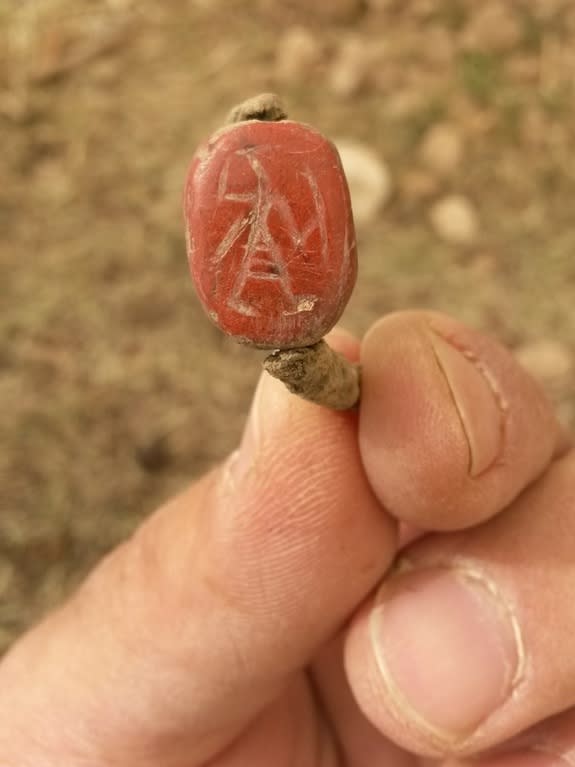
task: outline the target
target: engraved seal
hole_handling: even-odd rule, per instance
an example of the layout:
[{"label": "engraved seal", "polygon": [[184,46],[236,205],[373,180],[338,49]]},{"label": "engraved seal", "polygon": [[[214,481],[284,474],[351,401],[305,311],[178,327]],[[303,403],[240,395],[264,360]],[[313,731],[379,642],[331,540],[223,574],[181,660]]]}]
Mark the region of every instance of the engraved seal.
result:
[{"label": "engraved seal", "polygon": [[263,348],[294,348],[318,342],[339,319],[354,286],[357,269],[355,237],[347,184],[335,147],[313,128],[292,121],[266,122],[251,120],[227,127],[217,133],[198,149],[188,173],[185,190],[184,207],[189,262],[200,299],[208,314],[223,331],[241,341]]}]

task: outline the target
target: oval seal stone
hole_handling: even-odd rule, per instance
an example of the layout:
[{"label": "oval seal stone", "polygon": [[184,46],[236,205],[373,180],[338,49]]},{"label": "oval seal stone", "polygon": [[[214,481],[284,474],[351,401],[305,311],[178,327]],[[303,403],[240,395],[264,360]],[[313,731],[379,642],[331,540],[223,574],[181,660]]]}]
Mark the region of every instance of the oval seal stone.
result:
[{"label": "oval seal stone", "polygon": [[191,164],[185,185],[184,206],[188,258],[199,298],[211,319],[225,332],[241,342],[264,348],[292,348],[310,345],[320,340],[339,319],[355,284],[357,269],[356,243],[348,187],[337,151],[331,142],[309,126],[289,120],[274,122],[251,120],[229,126],[216,133],[199,148]]}]

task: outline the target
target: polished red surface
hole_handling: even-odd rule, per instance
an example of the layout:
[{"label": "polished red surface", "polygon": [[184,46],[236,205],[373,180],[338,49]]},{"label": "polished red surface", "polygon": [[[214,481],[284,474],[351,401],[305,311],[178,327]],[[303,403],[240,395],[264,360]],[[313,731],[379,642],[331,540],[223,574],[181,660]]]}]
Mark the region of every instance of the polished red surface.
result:
[{"label": "polished red surface", "polygon": [[192,162],[186,182],[184,206],[189,262],[199,297],[212,320],[225,332],[240,341],[264,348],[288,348],[312,344],[320,339],[339,319],[354,286],[357,268],[355,237],[347,184],[335,147],[319,133],[306,125],[287,120],[278,122],[251,121],[234,124],[218,132],[199,148]]}]

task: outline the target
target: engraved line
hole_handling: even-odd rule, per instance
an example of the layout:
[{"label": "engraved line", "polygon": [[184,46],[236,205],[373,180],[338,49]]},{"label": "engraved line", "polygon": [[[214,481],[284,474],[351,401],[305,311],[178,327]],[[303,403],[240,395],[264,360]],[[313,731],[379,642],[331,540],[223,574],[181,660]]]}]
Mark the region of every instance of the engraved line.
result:
[{"label": "engraved line", "polygon": [[321,257],[322,265],[326,266],[328,258],[328,240],[326,218],[325,202],[322,195],[315,178],[308,167],[304,175],[308,182],[314,202],[317,216],[316,224],[319,228],[321,243]]},{"label": "engraved line", "polygon": [[230,161],[231,157],[228,157],[225,162],[220,174],[218,181],[218,201],[223,201],[227,187],[229,170]]},{"label": "engraved line", "polygon": [[[295,309],[294,313],[309,310],[302,308],[310,305],[307,299],[297,305],[286,260],[280,245],[269,229],[269,216],[272,209],[277,209],[284,223],[293,246],[302,246],[302,232],[298,227],[291,207],[283,195],[273,192],[267,173],[256,155],[246,150],[237,150],[235,154],[245,156],[257,181],[257,190],[249,193],[238,193],[226,192],[229,162],[225,165],[219,180],[218,190],[222,198],[235,202],[246,202],[252,205],[248,216],[233,223],[217,249],[216,254],[219,260],[227,254],[245,228],[250,225],[249,234],[231,291],[228,305],[246,316],[257,316],[257,311],[242,298],[248,280],[253,279],[276,282],[287,300]],[[314,198],[314,207],[324,213],[323,200],[309,170],[306,177]],[[325,221],[320,223],[313,216],[306,225],[304,243],[316,227],[325,232]],[[327,244],[325,236],[322,241],[322,259],[324,258]],[[265,253],[264,257],[255,256],[259,252]]]},{"label": "engraved line", "polygon": [[226,234],[217,247],[215,254],[215,259],[218,264],[220,262],[226,257],[236,241],[250,223],[250,215],[237,218],[231,225]]}]

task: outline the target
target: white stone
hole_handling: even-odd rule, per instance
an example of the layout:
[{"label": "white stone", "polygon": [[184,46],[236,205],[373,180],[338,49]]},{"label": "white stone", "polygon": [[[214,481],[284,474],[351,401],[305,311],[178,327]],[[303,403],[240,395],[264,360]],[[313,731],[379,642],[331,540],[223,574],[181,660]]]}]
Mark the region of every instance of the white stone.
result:
[{"label": "white stone", "polygon": [[430,211],[430,221],[438,236],[446,242],[456,245],[471,245],[476,241],[479,231],[478,217],[474,207],[468,199],[461,195],[453,195],[443,198],[434,204]]},{"label": "white stone", "polygon": [[291,84],[296,83],[309,76],[310,72],[321,60],[322,48],[314,34],[307,28],[300,26],[295,26],[286,30],[279,42],[276,57],[276,77],[280,82]]},{"label": "white stone", "polygon": [[370,147],[351,139],[341,139],[335,141],[349,185],[355,223],[360,226],[372,223],[391,196],[392,188],[392,181],[391,174],[387,165],[379,155]]},{"label": "white stone", "polygon": [[463,141],[461,135],[455,126],[449,123],[439,123],[430,128],[424,137],[420,149],[420,156],[423,163],[428,169],[441,176],[450,176],[459,168],[463,155]]},{"label": "white stone", "polygon": [[371,67],[372,53],[371,48],[365,40],[358,36],[353,35],[344,39],[340,44],[328,75],[328,85],[334,95],[345,98],[353,95],[358,92],[365,83]]},{"label": "white stone", "polygon": [[565,382],[575,370],[575,365],[572,354],[565,344],[553,339],[543,339],[522,345],[516,351],[516,357],[520,363],[524,367],[537,379],[547,384],[559,384]]}]

